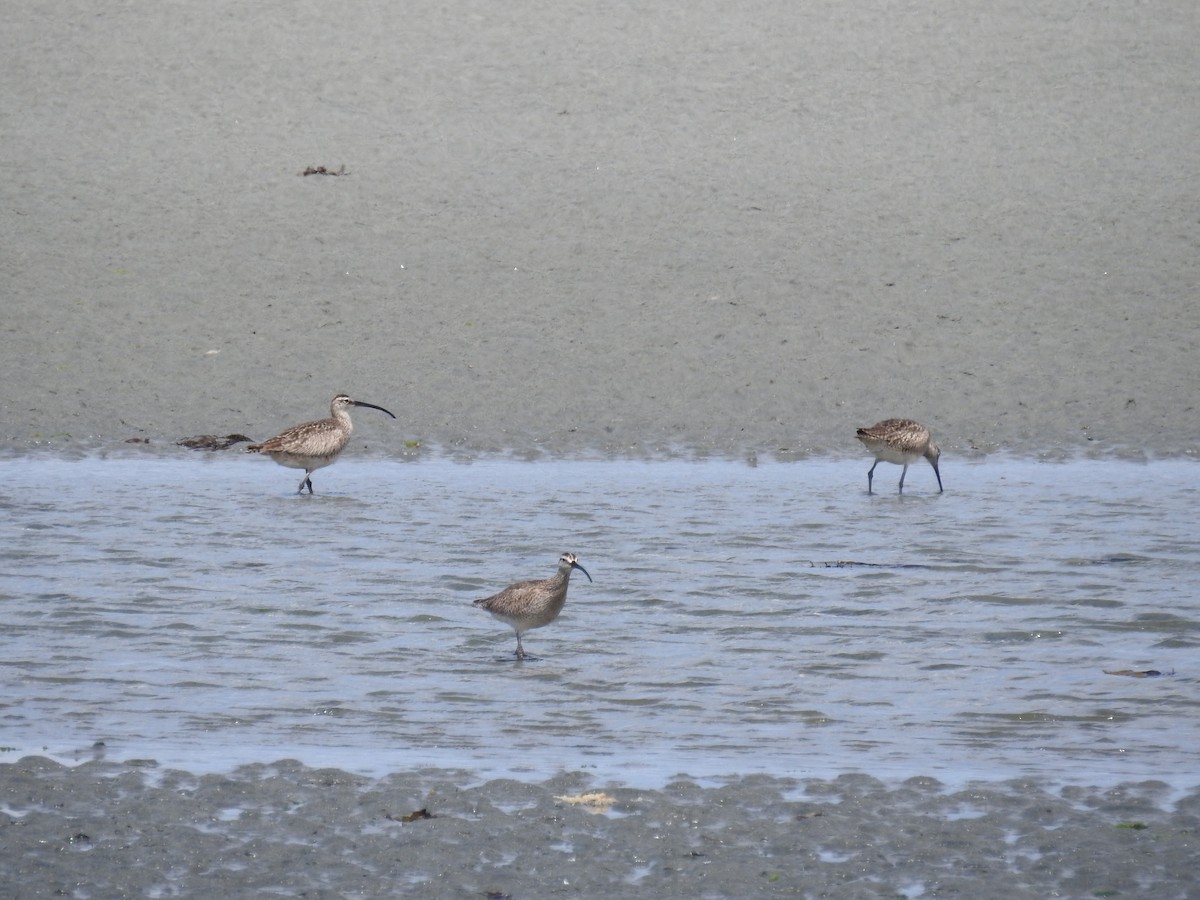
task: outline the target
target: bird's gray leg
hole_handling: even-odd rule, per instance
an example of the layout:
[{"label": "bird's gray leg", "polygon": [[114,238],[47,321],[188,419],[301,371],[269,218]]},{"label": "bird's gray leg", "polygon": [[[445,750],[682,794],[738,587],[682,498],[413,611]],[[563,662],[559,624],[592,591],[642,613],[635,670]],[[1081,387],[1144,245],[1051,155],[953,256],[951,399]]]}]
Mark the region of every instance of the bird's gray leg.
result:
[{"label": "bird's gray leg", "polygon": [[872,492],[872,486],[873,474],[874,470],[877,465],[879,460],[877,458],[874,463],[868,472],[868,493],[871,494]]},{"label": "bird's gray leg", "polygon": [[903,490],[904,479],[907,471],[908,466],[904,465],[902,469],[902,473],[900,478],[899,487],[899,493],[902,494]]},{"label": "bird's gray leg", "polygon": [[521,637],[518,633],[517,638],[517,649],[515,654],[517,659],[524,659],[526,655],[521,642]]}]

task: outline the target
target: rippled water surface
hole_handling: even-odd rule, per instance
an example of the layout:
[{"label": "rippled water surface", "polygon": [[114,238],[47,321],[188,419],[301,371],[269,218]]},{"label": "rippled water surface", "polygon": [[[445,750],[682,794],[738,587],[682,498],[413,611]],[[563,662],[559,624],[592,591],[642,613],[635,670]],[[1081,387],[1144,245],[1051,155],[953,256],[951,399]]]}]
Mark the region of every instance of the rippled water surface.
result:
[{"label": "rippled water surface", "polygon": [[[1200,501],[1196,463],[943,461],[944,495],[923,463],[910,469],[903,498],[895,493],[899,467],[879,466],[874,497],[865,494],[867,459],[750,465],[733,462],[550,462],[346,459],[315,474],[316,497],[292,495],[299,474],[238,453],[176,458],[11,459],[0,463],[1,760],[37,751],[71,759],[100,752],[200,770],[291,755],[311,764],[377,772],[417,765],[463,767],[485,774],[549,775],[565,767],[648,785],[680,772],[698,776],[761,772],[808,777],[858,770],[886,777],[928,774],[951,780],[1022,775],[1098,783],[1151,776],[1187,786],[1199,783],[1200,562],[1194,520]],[[575,574],[561,619],[525,636],[528,661],[514,661],[512,631],[470,604],[518,579],[550,576],[563,550],[576,552],[595,582]],[[1108,674],[1106,670],[1163,673],[1148,677]]]}]

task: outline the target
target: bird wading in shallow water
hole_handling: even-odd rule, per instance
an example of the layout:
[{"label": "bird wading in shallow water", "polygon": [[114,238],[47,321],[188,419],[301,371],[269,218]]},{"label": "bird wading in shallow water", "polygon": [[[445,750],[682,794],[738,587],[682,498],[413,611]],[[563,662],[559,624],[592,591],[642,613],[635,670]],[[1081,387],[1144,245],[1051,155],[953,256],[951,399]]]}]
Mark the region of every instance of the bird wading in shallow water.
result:
[{"label": "bird wading in shallow water", "polygon": [[474,601],[473,606],[485,610],[514,629],[517,637],[516,658],[521,659],[527,658],[522,645],[522,635],[528,630],[545,626],[557,618],[564,607],[570,575],[573,569],[580,569],[591,583],[591,576],[572,553],[564,553],[560,556],[556,574],[547,579],[526,581],[515,584],[490,597]]},{"label": "bird wading in shallow water", "polygon": [[899,484],[899,493],[903,492],[904,481],[908,466],[922,457],[929,461],[937,477],[939,492],[943,491],[939,468],[940,448],[932,441],[929,429],[920,423],[906,419],[887,419],[867,428],[858,428],[856,436],[876,458],[868,474],[868,493],[872,493],[873,473],[880,460],[903,466]]},{"label": "bird wading in shallow water", "polygon": [[348,410],[351,406],[371,408],[384,412],[394,419],[394,414],[380,406],[355,400],[345,394],[339,394],[331,400],[330,417],[297,425],[264,442],[247,447],[245,452],[269,455],[276,463],[286,467],[304,469],[305,477],[301,480],[297,493],[303,493],[306,486],[311,496],[313,492],[311,472],[334,463],[350,439],[353,427]]}]

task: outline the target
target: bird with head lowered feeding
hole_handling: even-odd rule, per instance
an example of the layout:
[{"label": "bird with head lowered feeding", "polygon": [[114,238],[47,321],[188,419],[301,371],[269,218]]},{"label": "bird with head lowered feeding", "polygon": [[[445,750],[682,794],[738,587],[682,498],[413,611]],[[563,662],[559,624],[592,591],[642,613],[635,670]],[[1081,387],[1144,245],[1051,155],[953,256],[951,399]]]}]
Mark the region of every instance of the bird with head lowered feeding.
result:
[{"label": "bird with head lowered feeding", "polygon": [[899,494],[903,492],[904,479],[909,465],[922,458],[928,460],[934,471],[939,485],[939,492],[943,491],[939,468],[940,449],[931,439],[930,430],[925,426],[912,420],[895,418],[881,421],[870,427],[858,429],[856,436],[876,458],[868,474],[868,493],[872,493],[872,482],[874,470],[880,460],[903,466],[899,484]]}]

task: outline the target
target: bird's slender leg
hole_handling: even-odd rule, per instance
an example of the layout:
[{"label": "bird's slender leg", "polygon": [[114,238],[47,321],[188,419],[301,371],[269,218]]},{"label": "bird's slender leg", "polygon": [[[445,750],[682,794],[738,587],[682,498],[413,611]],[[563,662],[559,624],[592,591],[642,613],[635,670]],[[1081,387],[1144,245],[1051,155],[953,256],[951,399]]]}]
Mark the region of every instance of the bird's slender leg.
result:
[{"label": "bird's slender leg", "polygon": [[517,638],[517,642],[516,659],[524,659],[526,655],[521,642],[521,637],[518,633]]},{"label": "bird's slender leg", "polygon": [[908,467],[906,463],[902,469],[902,473],[900,478],[899,487],[899,493],[902,494],[903,490],[904,478]]},{"label": "bird's slender leg", "polygon": [[873,474],[874,470],[877,465],[879,460],[877,458],[868,473],[868,493],[871,494],[872,492],[872,486]]}]

